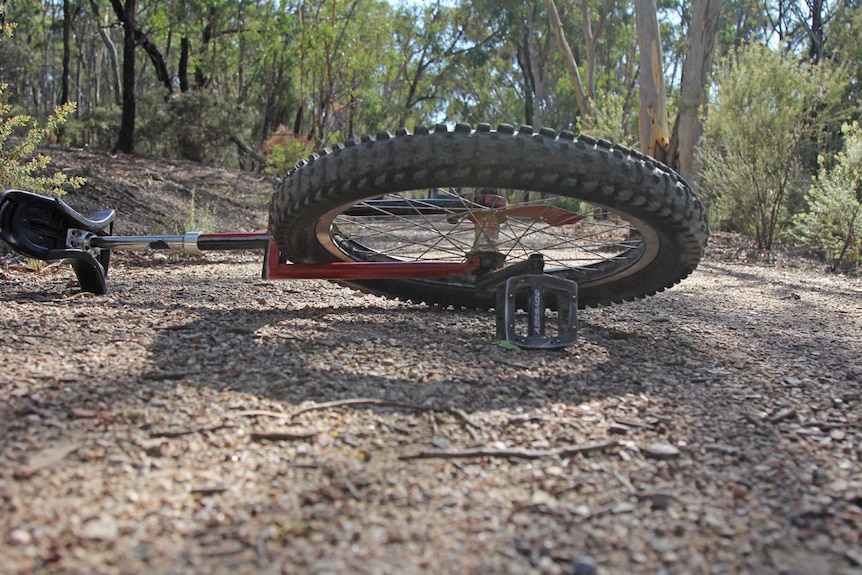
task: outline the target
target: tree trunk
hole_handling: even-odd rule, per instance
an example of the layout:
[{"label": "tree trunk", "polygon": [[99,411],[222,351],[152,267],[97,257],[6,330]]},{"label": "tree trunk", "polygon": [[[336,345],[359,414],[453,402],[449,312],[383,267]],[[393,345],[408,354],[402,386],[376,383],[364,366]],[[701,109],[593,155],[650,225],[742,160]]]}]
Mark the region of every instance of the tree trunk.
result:
[{"label": "tree trunk", "polygon": [[166,63],[163,56],[158,48],[151,42],[146,34],[135,23],[134,36],[134,41],[140,45],[148,56],[155,69],[157,78],[165,87],[169,94],[173,92],[171,77],[168,71]]},{"label": "tree trunk", "polygon": [[585,39],[586,67],[586,93],[591,102],[596,100],[595,72],[597,61],[596,47],[598,38],[608,14],[611,12],[615,0],[603,0],[601,12],[594,28],[590,14],[588,0],[581,0],[581,13]]},{"label": "tree trunk", "polygon": [[181,93],[185,93],[189,91],[188,68],[190,49],[190,42],[187,36],[183,36],[181,39],[181,50],[178,68],[178,76]]},{"label": "tree trunk", "polygon": [[663,162],[667,159],[670,140],[666,94],[664,79],[661,41],[654,0],[635,0],[636,20],[639,51],[640,72],[639,91],[640,99],[639,132],[641,151]]},{"label": "tree trunk", "polygon": [[808,4],[811,15],[809,57],[813,63],[818,63],[822,61],[824,48],[823,35],[823,20],[822,16],[823,8],[823,0],[811,0]]},{"label": "tree trunk", "polygon": [[72,23],[73,15],[70,0],[63,0],[63,44],[62,67],[62,82],[60,104],[64,105],[70,101],[71,50]]},{"label": "tree trunk", "polygon": [[533,125],[534,119],[534,95],[535,91],[534,80],[534,76],[532,72],[532,64],[530,60],[530,54],[527,48],[528,41],[527,36],[529,32],[526,27],[522,27],[523,37],[523,46],[518,46],[516,50],[516,57],[523,81],[523,88],[525,112],[524,119],[525,124],[529,125]]},{"label": "tree trunk", "polygon": [[592,118],[592,112],[590,103],[586,95],[574,55],[565,37],[561,21],[554,0],[545,0],[545,4],[549,17],[551,29],[563,59],[575,92],[576,99],[580,113],[583,118]]},{"label": "tree trunk", "polygon": [[122,98],[121,94],[122,90],[121,72],[118,58],[116,46],[110,36],[105,30],[105,26],[101,24],[102,18],[95,0],[89,0],[89,4],[95,16],[100,36],[107,49],[111,67],[114,97],[114,101],[117,106],[122,106]]},{"label": "tree trunk", "polygon": [[688,49],[682,70],[680,101],[669,149],[668,165],[679,172],[682,176],[692,182],[696,179],[697,171],[694,160],[694,151],[698,144],[702,131],[701,119],[706,107],[706,89],[712,64],[722,0],[694,0],[692,19],[687,33]]},{"label": "tree trunk", "polygon": [[114,147],[113,152],[133,153],[134,149],[135,116],[136,110],[135,91],[136,5],[136,0],[125,0],[125,5],[119,0],[111,0],[112,5],[123,26],[123,56],[122,111],[121,124],[117,142]]},{"label": "tree trunk", "polygon": [[534,93],[534,103],[531,114],[533,117],[525,119],[527,125],[539,126],[543,125],[543,107],[545,103],[545,91],[543,75],[543,68],[540,64],[540,59],[536,50],[534,30],[534,21],[532,12],[530,12],[527,19],[527,24],[525,37],[528,59],[531,64],[530,68],[532,75],[532,82]]}]

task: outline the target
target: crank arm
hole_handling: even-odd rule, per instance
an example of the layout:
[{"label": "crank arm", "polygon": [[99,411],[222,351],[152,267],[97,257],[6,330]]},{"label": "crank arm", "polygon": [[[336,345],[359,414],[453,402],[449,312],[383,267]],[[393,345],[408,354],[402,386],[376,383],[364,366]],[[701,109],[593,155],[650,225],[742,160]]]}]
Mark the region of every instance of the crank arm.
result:
[{"label": "crank arm", "polygon": [[544,270],[544,258],[542,254],[531,254],[529,259],[509,265],[501,269],[478,276],[473,284],[477,290],[490,291],[496,290],[498,285],[513,277],[527,275],[542,274]]}]

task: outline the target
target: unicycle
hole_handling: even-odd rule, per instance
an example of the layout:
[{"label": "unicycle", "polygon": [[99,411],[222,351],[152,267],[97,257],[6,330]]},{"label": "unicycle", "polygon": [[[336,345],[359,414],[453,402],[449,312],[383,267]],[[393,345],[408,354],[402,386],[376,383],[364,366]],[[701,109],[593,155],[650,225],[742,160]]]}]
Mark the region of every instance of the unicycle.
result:
[{"label": "unicycle", "polygon": [[[672,170],[644,154],[604,141],[549,129],[458,125],[379,133],[322,150],[295,166],[284,178],[269,206],[269,229],[263,232],[120,237],[110,235],[108,212],[86,219],[59,200],[17,191],[5,192],[0,201],[0,238],[16,250],[41,259],[71,259],[83,291],[106,291],[107,253],[116,249],[155,248],[196,252],[211,250],[260,249],[264,251],[263,277],[270,279],[321,278],[335,280],[362,291],[416,303],[497,311],[497,336],[528,348],[562,347],[576,340],[576,309],[619,303],[655,294],[681,281],[697,267],[710,235],[704,208],[688,184]],[[524,334],[513,331],[519,313],[526,316]]]}]

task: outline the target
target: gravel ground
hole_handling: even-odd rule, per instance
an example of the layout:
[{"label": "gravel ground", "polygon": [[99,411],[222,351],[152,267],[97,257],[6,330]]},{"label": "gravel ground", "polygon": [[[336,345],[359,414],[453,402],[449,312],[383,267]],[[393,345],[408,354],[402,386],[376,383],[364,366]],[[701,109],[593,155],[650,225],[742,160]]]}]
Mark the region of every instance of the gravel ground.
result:
[{"label": "gravel ground", "polygon": [[518,351],[495,346],[493,314],[404,305],[318,281],[265,282],[258,279],[262,259],[255,253],[201,256],[117,255],[107,296],[80,294],[66,265],[38,269],[8,255],[0,272],[0,385],[6,399],[0,408],[0,571],[11,573],[511,573],[851,575],[862,573],[862,430],[862,279],[826,274],[790,256],[772,267],[739,262],[736,237],[719,234],[698,271],[677,287],[650,299],[581,313],[579,344],[559,351]]}]

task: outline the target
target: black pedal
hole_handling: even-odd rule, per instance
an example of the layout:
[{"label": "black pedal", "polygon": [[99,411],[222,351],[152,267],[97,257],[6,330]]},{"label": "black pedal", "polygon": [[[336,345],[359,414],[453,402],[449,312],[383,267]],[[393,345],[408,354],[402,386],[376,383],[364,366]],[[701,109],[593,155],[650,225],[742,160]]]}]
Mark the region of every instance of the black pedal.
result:
[{"label": "black pedal", "polygon": [[112,233],[115,210],[102,210],[88,219],[59,199],[19,190],[8,190],[0,194],[0,239],[13,250],[38,260],[68,260],[76,274],[82,290],[102,295],[108,290],[106,281],[110,255],[110,250],[86,249],[80,239],[88,235],[106,236]]},{"label": "black pedal", "polygon": [[[512,277],[498,285],[496,297],[497,338],[527,349],[552,349],[566,347],[577,342],[577,284],[573,281],[546,274],[532,274]],[[551,315],[546,315],[547,310],[552,310]]]}]

